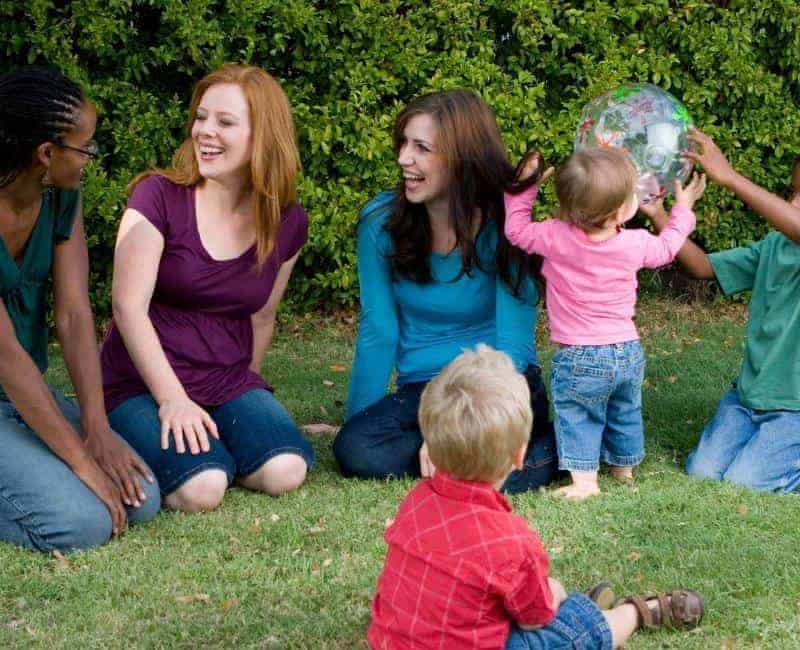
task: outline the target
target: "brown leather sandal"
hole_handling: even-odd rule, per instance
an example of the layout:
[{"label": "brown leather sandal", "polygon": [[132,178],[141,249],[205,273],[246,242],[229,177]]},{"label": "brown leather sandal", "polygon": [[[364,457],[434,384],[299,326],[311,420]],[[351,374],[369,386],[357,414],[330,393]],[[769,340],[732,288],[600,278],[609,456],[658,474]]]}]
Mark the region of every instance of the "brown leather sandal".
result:
[{"label": "brown leather sandal", "polygon": [[597,605],[600,610],[608,610],[612,608],[617,598],[610,583],[606,582],[599,582],[588,589],[583,593],[588,597]]},{"label": "brown leather sandal", "polygon": [[[669,592],[655,593],[647,593],[618,600],[615,606],[627,603],[634,605],[639,615],[639,627],[646,628],[673,627],[680,630],[691,630],[698,626],[702,619],[705,609],[705,602],[698,592],[690,589],[682,589]],[[657,605],[651,608],[647,603],[655,600]]]}]

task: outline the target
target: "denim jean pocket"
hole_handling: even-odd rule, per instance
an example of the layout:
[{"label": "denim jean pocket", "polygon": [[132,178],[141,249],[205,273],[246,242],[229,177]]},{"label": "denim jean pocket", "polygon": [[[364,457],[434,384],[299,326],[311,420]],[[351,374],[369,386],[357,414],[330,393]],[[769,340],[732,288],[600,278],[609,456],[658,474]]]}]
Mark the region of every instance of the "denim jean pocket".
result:
[{"label": "denim jean pocket", "polygon": [[571,369],[568,392],[571,398],[580,403],[588,405],[596,404],[608,401],[613,391],[614,385],[614,369],[574,364]]}]

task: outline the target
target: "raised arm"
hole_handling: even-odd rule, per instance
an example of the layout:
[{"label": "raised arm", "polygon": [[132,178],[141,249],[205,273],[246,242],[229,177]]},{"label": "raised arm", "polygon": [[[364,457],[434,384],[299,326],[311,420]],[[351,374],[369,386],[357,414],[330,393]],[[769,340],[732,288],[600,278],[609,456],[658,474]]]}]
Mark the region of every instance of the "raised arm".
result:
[{"label": "raised arm", "polygon": [[644,245],[644,253],[642,265],[647,268],[655,268],[667,264],[675,259],[690,234],[694,229],[696,224],[696,219],[692,209],[696,200],[702,196],[706,186],[705,175],[693,174],[691,181],[685,188],[677,179],[675,185],[676,199],[667,222],[659,231],[656,237],[644,231],[640,231]]},{"label": "raised arm", "polygon": [[123,501],[128,505],[139,507],[146,496],[140,482],[138,474],[150,481],[154,480],[140,458],[112,432],[105,412],[98,350],[92,311],[88,295],[88,255],[80,203],[70,237],[56,246],[54,254],[53,279],[55,324],[66,366],[78,397],[86,447],[93,458],[121,490]]},{"label": "raised arm", "polygon": [[386,255],[386,241],[388,234],[383,231],[380,215],[374,214],[370,216],[362,216],[358,231],[357,249],[361,312],[347,404],[346,417],[351,417],[384,396],[392,371],[395,367],[399,335],[398,315],[393,290],[390,263]]},{"label": "raised arm", "polygon": [[253,357],[249,368],[257,374],[261,373],[264,357],[272,338],[277,310],[296,262],[300,254],[299,250],[293,257],[283,263],[279,269],[269,298],[264,307],[252,316],[253,332]]},{"label": "raised arm", "polygon": [[796,243],[800,243],[800,208],[761,187],[736,171],[730,164],[719,148],[709,136],[695,129],[689,135],[690,140],[698,146],[699,151],[687,151],[685,155],[703,168],[712,180],[732,191],[775,228]]},{"label": "raised arm", "polygon": [[216,424],[205,411],[190,399],[169,363],[149,316],[149,308],[154,289],[160,260],[164,246],[164,237],[146,217],[136,210],[126,209],[120,225],[115,251],[112,287],[112,305],[115,322],[121,334],[132,361],[158,404],[161,423],[161,447],[167,449],[170,431],[174,436],[177,453],[185,452],[184,438],[192,454],[210,449],[206,431],[218,438]]},{"label": "raised arm", "polygon": [[[708,255],[696,244],[687,238],[677,254],[676,259],[683,269],[690,275],[698,279],[714,279],[714,273]],[[641,204],[640,209],[652,222],[656,231],[660,233],[666,226],[669,221],[669,215],[664,208],[663,201],[658,201],[645,206]]]},{"label": "raised arm", "polygon": [[504,192],[505,217],[504,233],[509,242],[528,253],[546,254],[547,230],[545,223],[536,223],[531,221],[532,209],[535,203],[539,188],[555,171],[552,166],[541,172],[543,160],[537,150],[531,150],[524,156],[518,167],[515,180],[510,191]]}]

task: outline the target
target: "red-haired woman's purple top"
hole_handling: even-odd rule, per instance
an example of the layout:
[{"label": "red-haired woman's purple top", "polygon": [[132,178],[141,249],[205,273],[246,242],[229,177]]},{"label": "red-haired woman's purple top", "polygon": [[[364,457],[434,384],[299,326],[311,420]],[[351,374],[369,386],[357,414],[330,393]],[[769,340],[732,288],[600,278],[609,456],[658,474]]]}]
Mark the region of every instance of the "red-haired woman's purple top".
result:
[{"label": "red-haired woman's purple top", "polygon": [[[149,312],[149,316],[168,360],[190,398],[202,406],[220,405],[249,390],[268,387],[263,378],[249,369],[253,350],[253,332],[251,316],[265,305],[269,298],[280,266],[295,255],[308,238],[308,216],[297,203],[283,212],[276,243],[260,272],[256,268],[257,259],[255,245],[236,259],[220,261],[213,259],[202,244],[197,227],[194,188],[177,185],[161,176],[155,175],[139,182],[127,205],[144,215],[165,238]],[[110,412],[129,398],[149,391],[132,361],[118,328],[112,321],[103,344],[101,358],[106,409]]]}]

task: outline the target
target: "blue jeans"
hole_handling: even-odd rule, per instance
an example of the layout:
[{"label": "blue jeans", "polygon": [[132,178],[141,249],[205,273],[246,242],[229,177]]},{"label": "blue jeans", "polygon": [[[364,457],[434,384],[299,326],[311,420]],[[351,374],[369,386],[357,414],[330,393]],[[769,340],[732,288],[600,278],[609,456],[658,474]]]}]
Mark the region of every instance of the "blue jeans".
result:
[{"label": "blue jeans", "polygon": [[787,493],[800,490],[800,412],[779,410],[769,411],[753,410],[741,404],[736,387],[725,393],[719,404],[715,415],[702,432],[697,448],[689,454],[686,464],[686,472],[694,477],[729,481],[755,490]]},{"label": "blue jeans", "polygon": [[551,370],[551,386],[560,469],[575,471],[598,471],[600,458],[609,465],[624,467],[637,466],[644,459],[644,450],[641,391],[644,377],[645,358],[638,340],[622,343],[592,346],[571,346],[563,348],[553,356]]},{"label": "blue jeans", "polygon": [[303,437],[287,411],[270,392],[264,389],[253,389],[219,406],[205,409],[217,425],[220,440],[209,437],[210,451],[192,454],[188,451],[178,454],[171,434],[168,450],[162,450],[160,444],[161,423],[158,414],[158,405],[149,393],[130,398],[114,409],[109,415],[110,423],[146,461],[158,479],[162,493],[167,496],[196,474],[209,469],[222,469],[227,475],[229,484],[236,477],[244,477],[251,474],[276,455],[287,453],[302,456],[310,470],[314,462],[314,452],[309,442]]},{"label": "blue jeans", "polygon": [[[25,422],[10,401],[0,399],[0,540],[43,552],[72,550],[98,546],[108,541],[112,533],[112,520],[105,505],[73,472],[64,462],[51,451]],[[160,508],[160,497],[158,486],[142,479],[141,484],[147,498],[139,508],[127,507],[128,520],[132,523],[147,521],[155,517]],[[80,412],[75,404],[54,390],[53,395],[61,412],[74,429],[82,435]]]},{"label": "blue jeans", "polygon": [[561,604],[554,620],[548,625],[536,630],[522,630],[514,625],[506,643],[505,650],[611,650],[613,646],[611,632],[605,617],[596,605],[585,594],[573,593]]},{"label": "blue jeans", "polygon": [[[418,454],[423,441],[417,416],[421,395],[427,382],[401,384],[396,392],[387,396],[350,418],[339,431],[334,442],[333,450],[343,474],[348,477],[379,478],[410,476],[419,477],[420,471]],[[503,487],[504,492],[515,493],[537,488],[556,479],[555,439],[549,417],[549,407],[539,368],[531,365],[524,373],[530,389],[534,421],[523,469],[512,472]]]}]

